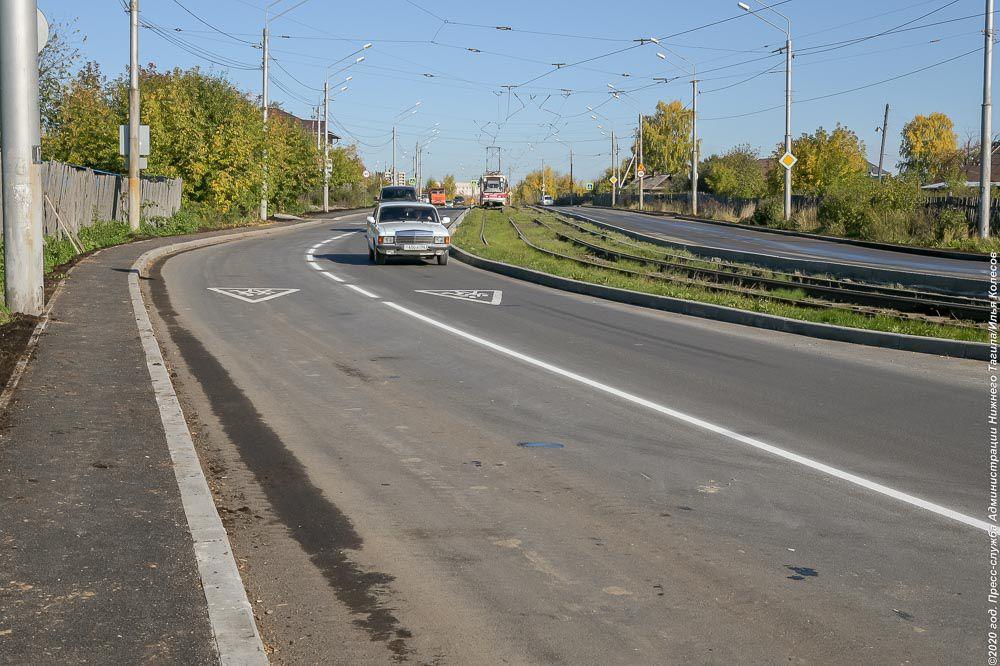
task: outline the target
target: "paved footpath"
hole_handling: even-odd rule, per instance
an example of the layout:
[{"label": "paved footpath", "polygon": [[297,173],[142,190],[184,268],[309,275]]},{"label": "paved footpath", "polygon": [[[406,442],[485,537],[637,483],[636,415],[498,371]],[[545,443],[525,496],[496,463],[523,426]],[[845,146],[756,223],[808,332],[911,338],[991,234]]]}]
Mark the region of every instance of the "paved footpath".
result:
[{"label": "paved footpath", "polygon": [[129,297],[128,274],[133,263],[144,251],[180,240],[168,238],[105,249],[75,266],[55,302],[50,322],[0,424],[0,664],[71,663],[216,663],[216,651],[190,534]]}]

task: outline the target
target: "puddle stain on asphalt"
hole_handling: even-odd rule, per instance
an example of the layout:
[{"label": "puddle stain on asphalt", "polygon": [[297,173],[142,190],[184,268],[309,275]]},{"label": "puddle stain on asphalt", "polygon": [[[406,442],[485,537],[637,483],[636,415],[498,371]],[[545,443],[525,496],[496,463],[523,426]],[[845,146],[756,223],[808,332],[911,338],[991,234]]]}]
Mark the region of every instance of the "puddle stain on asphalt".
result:
[{"label": "puddle stain on asphalt", "polygon": [[805,567],[786,565],[785,568],[793,572],[794,574],[786,577],[790,580],[803,581],[808,577],[819,577],[818,571],[809,567]]},{"label": "puddle stain on asphalt", "polygon": [[250,400],[237,388],[226,370],[189,331],[179,324],[158,268],[153,277],[153,300],[173,339],[194,375],[204,388],[214,412],[223,425],[227,435],[237,447],[242,459],[264,491],[272,509],[324,576],[340,601],[358,617],[353,623],[366,632],[372,641],[385,642],[397,661],[404,660],[411,651],[405,643],[412,635],[384,603],[394,577],[385,573],[365,571],[348,557],[347,551],[362,549],[363,541],[349,518],[312,483],[304,467],[262,418]]}]

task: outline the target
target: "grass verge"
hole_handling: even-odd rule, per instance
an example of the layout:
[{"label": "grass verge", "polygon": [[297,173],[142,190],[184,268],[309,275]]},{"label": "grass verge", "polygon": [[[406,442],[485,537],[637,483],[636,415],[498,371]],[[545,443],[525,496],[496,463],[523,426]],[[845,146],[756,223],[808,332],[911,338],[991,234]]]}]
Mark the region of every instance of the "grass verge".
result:
[{"label": "grass verge", "polygon": [[[806,321],[863,329],[928,337],[981,342],[987,341],[987,330],[979,328],[965,328],[943,324],[905,319],[888,315],[869,316],[839,309],[812,308],[775,301],[775,297],[799,299],[805,297],[801,291],[793,288],[759,292],[749,295],[718,292],[696,285],[666,282],[640,276],[625,275],[609,269],[578,264],[572,260],[549,256],[522,243],[507,218],[513,217],[526,236],[539,247],[569,255],[595,260],[575,245],[559,240],[549,231],[531,222],[534,217],[542,217],[539,213],[518,210],[486,211],[476,208],[469,213],[453,237],[453,243],[464,250],[484,258],[516,265],[567,278],[636,291],[714,304]],[[628,251],[653,257],[662,256],[664,249],[638,242],[638,248],[630,246]],[[631,270],[649,272],[648,266],[622,261],[614,266]],[[545,221],[556,225],[561,224],[554,215],[544,214]],[[484,220],[488,247],[479,239]]]}]

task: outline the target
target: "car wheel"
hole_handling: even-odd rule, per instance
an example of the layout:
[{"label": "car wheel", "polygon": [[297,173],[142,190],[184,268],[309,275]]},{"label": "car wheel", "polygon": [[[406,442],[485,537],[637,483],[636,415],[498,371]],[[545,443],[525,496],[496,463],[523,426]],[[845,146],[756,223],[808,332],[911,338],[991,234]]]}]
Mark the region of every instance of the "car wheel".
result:
[{"label": "car wheel", "polygon": [[375,264],[380,265],[385,265],[387,261],[386,255],[377,251],[374,251],[374,258]]},{"label": "car wheel", "polygon": [[448,261],[448,255],[449,254],[445,253],[443,254],[437,255],[437,261],[438,265],[447,265]]}]

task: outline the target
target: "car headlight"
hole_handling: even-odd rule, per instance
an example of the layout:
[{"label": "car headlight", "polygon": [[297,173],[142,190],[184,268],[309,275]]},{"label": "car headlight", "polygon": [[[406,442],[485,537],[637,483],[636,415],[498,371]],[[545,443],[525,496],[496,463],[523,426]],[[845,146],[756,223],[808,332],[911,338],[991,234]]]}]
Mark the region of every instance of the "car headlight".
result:
[{"label": "car headlight", "polygon": [[379,236],[378,241],[379,244],[395,244],[395,236]]},{"label": "car headlight", "polygon": [[448,237],[446,236],[437,236],[434,238],[434,242],[438,244],[442,244],[448,242]]}]

